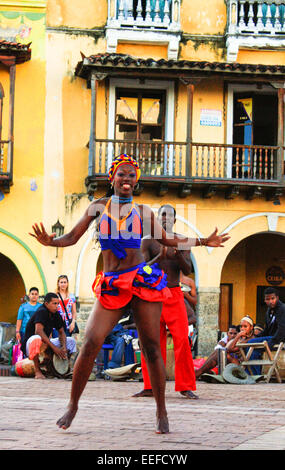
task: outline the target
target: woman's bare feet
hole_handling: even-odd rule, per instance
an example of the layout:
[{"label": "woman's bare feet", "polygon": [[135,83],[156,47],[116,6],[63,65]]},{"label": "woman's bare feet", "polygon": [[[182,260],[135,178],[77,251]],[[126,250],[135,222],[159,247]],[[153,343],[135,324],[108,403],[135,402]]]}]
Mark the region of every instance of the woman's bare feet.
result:
[{"label": "woman's bare feet", "polygon": [[156,434],[164,434],[169,433],[169,425],[167,416],[164,416],[160,418],[157,418],[156,430]]},{"label": "woman's bare feet", "polygon": [[56,424],[57,424],[59,428],[65,429],[69,428],[76,414],[78,408],[72,408],[70,407],[64,415],[58,420]]}]

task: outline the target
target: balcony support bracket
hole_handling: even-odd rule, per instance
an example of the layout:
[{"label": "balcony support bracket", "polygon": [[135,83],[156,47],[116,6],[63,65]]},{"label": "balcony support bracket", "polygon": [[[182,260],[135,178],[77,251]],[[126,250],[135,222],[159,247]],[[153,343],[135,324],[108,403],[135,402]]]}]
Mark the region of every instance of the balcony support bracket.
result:
[{"label": "balcony support bracket", "polygon": [[158,186],[157,191],[157,195],[159,196],[163,196],[168,192],[169,186],[168,188],[168,183],[165,182],[161,182]]},{"label": "balcony support bracket", "polygon": [[191,194],[192,188],[192,184],[185,183],[179,186],[178,194],[179,198],[184,198]]},{"label": "balcony support bracket", "polygon": [[267,201],[272,201],[278,203],[280,197],[283,196],[283,190],[280,188],[274,188],[274,189],[267,191],[266,198]]},{"label": "balcony support bracket", "polygon": [[214,185],[208,185],[203,191],[203,197],[204,199],[208,199],[215,195],[217,191],[217,187]]},{"label": "balcony support bracket", "polygon": [[240,190],[238,186],[231,186],[225,190],[225,199],[234,199],[240,194]]},{"label": "balcony support bracket", "polygon": [[263,192],[261,187],[259,186],[253,186],[255,187],[250,187],[246,193],[246,199],[248,200],[252,200],[261,196],[262,196],[262,192]]}]

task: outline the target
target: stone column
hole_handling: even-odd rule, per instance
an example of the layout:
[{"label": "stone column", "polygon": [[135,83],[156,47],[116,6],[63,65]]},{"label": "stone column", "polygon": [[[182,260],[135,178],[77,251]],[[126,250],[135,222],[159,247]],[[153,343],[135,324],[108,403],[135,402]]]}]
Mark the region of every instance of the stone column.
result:
[{"label": "stone column", "polygon": [[81,346],[84,338],[86,323],[91,312],[95,301],[95,298],[80,298],[79,297],[78,302],[79,307],[77,309],[77,322],[79,329],[80,333],[77,336],[77,346],[79,350]]},{"label": "stone column", "polygon": [[219,309],[220,287],[200,287],[198,290],[198,301],[196,311],[198,322],[198,355],[203,356],[208,356],[213,350],[217,343],[219,326]]}]

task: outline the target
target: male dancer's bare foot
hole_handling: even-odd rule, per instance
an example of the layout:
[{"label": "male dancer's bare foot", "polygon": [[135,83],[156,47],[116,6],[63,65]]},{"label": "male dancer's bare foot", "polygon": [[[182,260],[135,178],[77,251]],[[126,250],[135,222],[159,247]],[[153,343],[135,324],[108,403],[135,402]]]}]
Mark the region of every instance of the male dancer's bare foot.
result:
[{"label": "male dancer's bare foot", "polygon": [[68,428],[71,424],[76,414],[78,408],[73,408],[69,407],[67,411],[57,422],[58,427],[64,429],[64,430]]},{"label": "male dancer's bare foot", "polygon": [[133,395],[133,397],[153,397],[153,393],[152,389],[143,389],[143,390]]},{"label": "male dancer's bare foot", "polygon": [[169,425],[167,416],[163,416],[165,417],[157,418],[156,430],[156,434],[164,434],[169,433]]},{"label": "male dancer's bare foot", "polygon": [[199,399],[198,395],[195,395],[191,390],[187,390],[185,391],[180,391],[180,394],[184,396],[187,399]]}]

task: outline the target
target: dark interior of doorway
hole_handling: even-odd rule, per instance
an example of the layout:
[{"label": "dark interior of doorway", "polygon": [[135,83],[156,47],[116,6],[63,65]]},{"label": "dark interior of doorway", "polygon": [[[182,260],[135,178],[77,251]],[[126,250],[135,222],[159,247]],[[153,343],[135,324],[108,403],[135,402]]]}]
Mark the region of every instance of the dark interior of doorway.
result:
[{"label": "dark interior of doorway", "polygon": [[[263,147],[277,145],[278,122],[278,101],[277,94],[270,94],[254,92],[244,93],[234,93],[234,112],[233,135],[233,143],[243,145],[249,146],[253,145]],[[253,150],[245,150],[245,157],[247,166],[243,169],[240,165],[241,155],[241,149],[233,148],[233,178],[240,178],[242,177],[251,178],[253,174],[253,163],[254,157]],[[269,179],[275,177],[275,169],[271,167],[269,160],[275,159],[275,155],[263,149],[257,158],[255,171],[264,178],[266,175]],[[242,104],[243,99],[251,100],[252,104],[252,113],[248,116]],[[274,174],[271,174],[272,170]]]},{"label": "dark interior of doorway", "polygon": [[[267,307],[264,301],[264,290],[270,286],[266,285],[268,286],[257,286],[257,291],[256,318],[256,323],[263,325],[265,322],[265,316],[267,309]],[[282,302],[285,303],[285,286],[276,286],[276,288],[279,292],[279,297]]]}]

